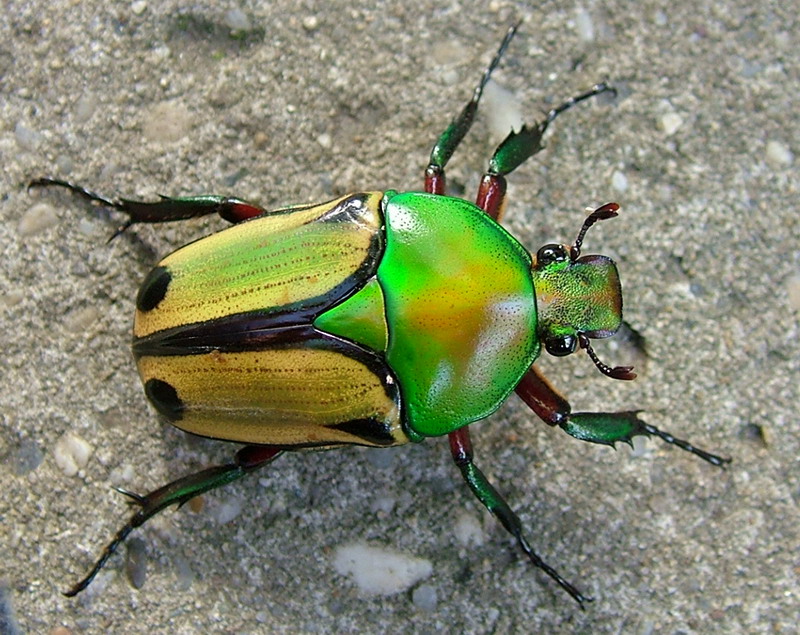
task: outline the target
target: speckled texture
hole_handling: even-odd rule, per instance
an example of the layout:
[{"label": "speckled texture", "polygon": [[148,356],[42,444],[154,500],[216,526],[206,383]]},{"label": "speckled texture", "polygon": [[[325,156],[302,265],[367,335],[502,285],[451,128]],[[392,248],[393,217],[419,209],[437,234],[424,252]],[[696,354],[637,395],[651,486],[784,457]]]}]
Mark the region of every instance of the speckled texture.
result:
[{"label": "speckled texture", "polygon": [[[315,632],[569,632],[588,633],[789,632],[796,627],[798,599],[798,359],[798,145],[796,11],[771,3],[646,2],[534,3],[408,1],[375,8],[373,2],[294,3],[191,4],[193,14],[178,11],[186,3],[12,2],[0,22],[1,297],[0,508],[4,626],[41,634],[62,625],[74,633]],[[440,440],[384,452],[356,450],[282,458],[266,470],[177,513],[168,511],[141,531],[149,561],[141,590],[127,582],[123,555],[115,557],[90,591],[73,601],[58,594],[81,574],[128,512],[111,484],[142,491],[232,454],[230,446],[191,439],[157,422],[145,402],[127,346],[138,282],[161,254],[224,224],[212,219],[173,226],[139,228],[106,246],[116,222],[67,195],[26,193],[25,182],[44,173],[71,178],[108,195],[228,193],[271,206],[325,199],[352,190],[419,188],[430,144],[467,98],[509,22],[526,19],[496,80],[516,93],[532,119],[545,107],[606,77],[620,89],[616,102],[584,104],[555,125],[544,152],[512,176],[506,226],[528,246],[573,239],[587,207],[618,200],[623,214],[591,231],[583,252],[607,252],[620,264],[627,320],[646,341],[646,357],[625,343],[598,343],[598,353],[611,364],[638,363],[639,380],[622,383],[601,377],[583,355],[543,364],[577,409],[643,409],[649,422],[735,458],[725,472],[652,441],[633,452],[584,445],[534,420],[515,397],[474,433],[478,463],[518,510],[539,552],[597,601],[585,612],[522,560],[503,531],[470,497]],[[336,546],[361,540],[432,561],[433,601],[413,604],[413,592],[365,600],[332,566]],[[449,170],[453,192],[472,194],[493,146],[481,117]],[[72,477],[55,464],[56,447],[64,435],[86,441],[94,452]],[[456,526],[465,513],[477,520],[483,535],[460,543]],[[224,21],[253,29],[239,41],[229,40]],[[141,563],[127,568],[141,581]]]}]

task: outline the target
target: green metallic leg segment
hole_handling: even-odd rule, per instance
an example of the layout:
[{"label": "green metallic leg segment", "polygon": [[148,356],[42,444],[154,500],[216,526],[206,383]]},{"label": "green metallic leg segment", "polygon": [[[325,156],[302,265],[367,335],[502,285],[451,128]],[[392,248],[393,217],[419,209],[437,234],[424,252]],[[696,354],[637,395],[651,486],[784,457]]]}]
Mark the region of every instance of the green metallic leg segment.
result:
[{"label": "green metallic leg segment", "polygon": [[233,482],[277,458],[283,452],[280,448],[272,446],[246,446],[238,452],[234,462],[209,468],[176,480],[143,496],[117,488],[122,493],[130,497],[132,505],[136,505],[140,508],[125,525],[117,532],[87,576],[63,594],[72,598],[86,588],[133,529],[138,527],[170,505],[176,504],[181,506],[198,495]]},{"label": "green metallic leg segment", "polygon": [[649,424],[638,418],[638,411],[615,413],[579,413],[571,414],[568,420],[560,425],[563,430],[577,439],[612,446],[619,441],[630,444],[633,437],[639,435],[657,437],[669,444],[674,445],[699,457],[715,466],[722,467],[731,462],[731,458],[723,458],[696,447],[687,441],[680,439]]},{"label": "green metallic leg segment", "polygon": [[425,191],[430,193],[445,194],[445,177],[444,168],[471,127],[484,89],[493,72],[499,63],[516,32],[520,21],[509,28],[495,56],[485,71],[478,85],[474,90],[472,98],[459,114],[439,137],[431,152],[429,165],[425,173]]},{"label": "green metallic leg segment", "polygon": [[534,566],[542,570],[577,601],[583,610],[585,602],[593,601],[593,599],[582,594],[534,552],[523,533],[522,526],[519,518],[473,462],[472,446],[468,428],[464,427],[449,434],[450,447],[453,459],[470,489],[477,498],[501,523],[506,530],[516,539],[519,546]]},{"label": "green metallic leg segment", "polygon": [[110,240],[122,233],[132,225],[138,223],[156,223],[178,221],[213,214],[217,214],[232,224],[263,214],[266,210],[260,207],[236,198],[214,195],[206,195],[187,197],[161,197],[160,201],[146,202],[127,199],[111,200],[81,186],[63,180],[47,178],[40,178],[31,182],[28,187],[63,187],[91,202],[111,208],[127,214],[129,218],[114,234]]},{"label": "green metallic leg segment", "polygon": [[557,425],[571,436],[583,441],[612,446],[619,442],[631,444],[633,436],[655,436],[666,442],[691,453],[716,466],[721,467],[731,462],[731,458],[724,458],[696,447],[689,443],[646,423],[638,417],[639,410],[614,413],[572,413],[569,403],[557,392],[537,369],[532,367],[525,375],[516,388],[517,393],[538,416],[551,425]]},{"label": "green metallic leg segment", "polygon": [[544,120],[530,127],[524,126],[518,131],[512,131],[496,149],[491,159],[487,173],[482,178],[477,198],[477,205],[494,219],[499,220],[503,210],[506,188],[506,177],[523,163],[543,149],[542,138],[549,125],[560,114],[587,99],[606,92],[616,94],[616,90],[604,83],[594,86],[589,90],[564,102],[559,106],[550,110]]},{"label": "green metallic leg segment", "polygon": [[543,149],[542,138],[549,125],[562,113],[570,109],[577,104],[588,99],[606,92],[616,95],[616,90],[605,83],[600,83],[583,93],[569,99],[557,107],[550,110],[543,121],[530,127],[524,126],[518,131],[512,131],[498,147],[490,161],[489,174],[506,175],[513,171],[528,159]]}]

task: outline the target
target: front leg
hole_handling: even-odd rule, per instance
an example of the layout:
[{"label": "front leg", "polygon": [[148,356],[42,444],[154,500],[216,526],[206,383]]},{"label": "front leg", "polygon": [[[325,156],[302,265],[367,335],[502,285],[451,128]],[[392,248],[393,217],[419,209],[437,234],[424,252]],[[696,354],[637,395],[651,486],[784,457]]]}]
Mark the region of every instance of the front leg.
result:
[{"label": "front leg", "polygon": [[691,453],[716,466],[721,467],[732,461],[698,448],[641,420],[638,416],[639,411],[629,411],[614,413],[572,413],[570,404],[550,384],[547,380],[535,367],[531,367],[516,388],[516,392],[539,417],[551,425],[557,425],[570,435],[580,440],[612,446],[619,442],[631,443],[633,436],[655,436],[666,442]]}]

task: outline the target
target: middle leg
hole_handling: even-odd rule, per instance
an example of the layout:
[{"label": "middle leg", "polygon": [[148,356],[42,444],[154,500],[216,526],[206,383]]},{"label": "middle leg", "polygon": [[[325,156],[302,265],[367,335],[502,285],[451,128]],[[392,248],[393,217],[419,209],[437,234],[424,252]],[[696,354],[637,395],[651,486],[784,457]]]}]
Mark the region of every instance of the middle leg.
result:
[{"label": "middle leg", "polygon": [[449,440],[453,459],[470,489],[476,497],[500,522],[503,526],[516,540],[518,545],[534,566],[542,570],[584,608],[584,603],[593,601],[593,598],[585,596],[573,585],[561,576],[556,570],[541,559],[531,547],[524,534],[520,519],[474,463],[472,447],[468,427],[464,427],[449,434]]}]

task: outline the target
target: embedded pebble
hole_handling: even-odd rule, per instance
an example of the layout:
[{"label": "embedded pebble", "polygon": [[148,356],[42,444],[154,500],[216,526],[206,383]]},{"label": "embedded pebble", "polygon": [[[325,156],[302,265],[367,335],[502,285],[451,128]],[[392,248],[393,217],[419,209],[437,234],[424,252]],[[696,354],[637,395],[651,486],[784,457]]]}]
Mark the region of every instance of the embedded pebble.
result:
[{"label": "embedded pebble", "polygon": [[485,111],[491,133],[494,139],[502,140],[513,130],[519,131],[525,123],[522,107],[516,95],[492,80],[490,80],[485,87],[483,97],[486,107]]},{"label": "embedded pebble", "polygon": [[627,178],[624,173],[617,170],[612,175],[611,184],[614,189],[619,192],[626,192],[628,188],[628,182]]},{"label": "embedded pebble", "polygon": [[776,140],[769,140],[766,145],[766,162],[773,167],[783,167],[791,165],[794,159],[794,156],[788,146],[781,142]]},{"label": "embedded pebble", "polygon": [[438,598],[436,588],[431,585],[423,584],[416,588],[412,593],[412,601],[417,608],[429,612],[436,610],[438,602]]},{"label": "embedded pebble", "polygon": [[6,308],[11,308],[17,305],[22,302],[26,295],[22,291],[16,290],[8,290],[0,296],[0,303]]},{"label": "embedded pebble", "polygon": [[14,131],[16,142],[22,149],[31,151],[37,149],[43,138],[41,134],[19,122],[15,125],[15,131]]},{"label": "embedded pebble", "polygon": [[379,449],[373,449],[363,454],[372,467],[376,469],[383,470],[392,468],[398,455],[398,448],[383,448]]},{"label": "embedded pebble", "polygon": [[240,499],[236,498],[226,498],[215,510],[214,515],[218,523],[225,524],[235,519],[242,512],[242,503]]},{"label": "embedded pebble", "polygon": [[141,15],[146,11],[147,7],[147,3],[142,0],[137,0],[130,5],[131,11],[134,15]]},{"label": "embedded pebble", "polygon": [[468,54],[468,50],[461,42],[451,39],[446,39],[435,42],[430,52],[430,56],[433,62],[438,65],[452,65],[461,62]]},{"label": "embedded pebble", "polygon": [[100,317],[99,310],[94,306],[88,306],[72,311],[66,316],[63,323],[66,330],[72,333],[79,333],[84,332],[97,323]]},{"label": "embedded pebble", "polygon": [[303,28],[307,31],[312,31],[316,29],[319,25],[319,21],[316,16],[310,15],[312,16],[307,16],[303,18],[302,23]]},{"label": "embedded pebble", "polygon": [[42,463],[44,456],[42,451],[36,443],[30,440],[22,440],[19,445],[16,452],[10,456],[11,462],[14,473],[21,476],[33,471]]},{"label": "embedded pebble", "polygon": [[374,513],[378,513],[389,514],[394,508],[396,504],[396,498],[389,496],[383,495],[376,498],[370,505],[370,510]]},{"label": "embedded pebble", "polygon": [[172,101],[168,101],[157,104],[151,109],[143,123],[143,135],[147,140],[162,142],[172,142],[183,138],[190,130],[192,121],[190,112],[183,104]]},{"label": "embedded pebble", "polygon": [[635,436],[631,441],[633,447],[631,453],[632,457],[640,458],[647,456],[648,452],[648,446],[646,438],[643,436]]},{"label": "embedded pebble", "polygon": [[478,519],[473,515],[463,511],[459,511],[452,528],[453,534],[459,543],[465,546],[475,545],[478,546],[484,543],[484,534],[483,529]]},{"label": "embedded pebble", "polygon": [[89,120],[96,110],[97,106],[97,101],[96,96],[92,93],[85,93],[76,101],[74,108],[74,116],[76,123],[84,123]]},{"label": "embedded pebble", "polygon": [[578,7],[575,21],[579,38],[586,42],[592,42],[595,38],[595,34],[594,27],[590,13],[584,7]]},{"label": "embedded pebble", "polygon": [[172,558],[176,574],[176,589],[183,591],[187,591],[192,585],[196,576],[192,568],[190,561],[177,553],[173,553]]},{"label": "embedded pebble", "polygon": [[71,157],[62,154],[57,157],[55,162],[57,167],[58,171],[57,173],[64,174],[69,174],[73,169],[74,163]]},{"label": "embedded pebble", "polygon": [[145,583],[147,575],[147,563],[146,546],[145,541],[137,537],[129,539],[126,543],[125,572],[126,576],[133,587],[137,589],[141,589]]},{"label": "embedded pebble", "polygon": [[340,575],[350,577],[364,596],[390,596],[404,591],[432,574],[432,566],[429,560],[407,555],[390,549],[373,547],[363,543],[353,543],[337,547],[334,554],[333,566]]},{"label": "embedded pebble", "polygon": [[233,32],[245,32],[251,30],[252,26],[250,19],[247,16],[241,9],[232,9],[227,11],[224,17],[225,25]]},{"label": "embedded pebble", "polygon": [[98,232],[98,227],[92,219],[84,217],[82,217],[77,221],[76,228],[77,232],[83,235],[88,236],[94,235],[97,230]]},{"label": "embedded pebble", "polygon": [[42,202],[33,205],[23,214],[18,223],[17,230],[21,236],[26,237],[34,235],[56,225],[58,221],[58,215],[54,207],[47,203]]},{"label": "embedded pebble", "polygon": [[665,132],[667,136],[670,136],[676,132],[683,124],[683,118],[678,113],[670,112],[661,116],[658,123],[661,130]]},{"label": "embedded pebble", "polygon": [[796,274],[789,277],[786,281],[786,290],[790,307],[796,311],[800,311],[800,274]]},{"label": "embedded pebble", "polygon": [[112,470],[109,475],[109,481],[114,485],[118,487],[122,487],[127,484],[132,482],[136,474],[131,464],[126,464]]},{"label": "embedded pebble", "polygon": [[56,441],[53,452],[54,459],[58,467],[68,476],[73,476],[77,474],[79,470],[86,466],[93,451],[93,447],[86,441],[75,433],[66,433]]},{"label": "embedded pebble", "polygon": [[332,140],[330,135],[326,133],[321,133],[317,138],[317,142],[322,148],[329,149],[332,145]]}]

